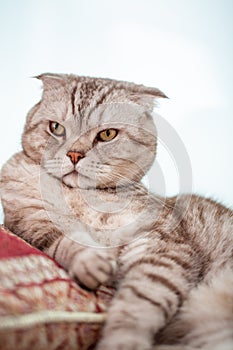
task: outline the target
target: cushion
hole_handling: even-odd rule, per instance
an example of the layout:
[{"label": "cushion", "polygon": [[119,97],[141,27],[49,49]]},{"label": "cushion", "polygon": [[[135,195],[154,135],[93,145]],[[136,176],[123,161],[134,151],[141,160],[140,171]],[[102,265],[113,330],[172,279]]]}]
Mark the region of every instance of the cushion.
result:
[{"label": "cushion", "polygon": [[78,286],[58,264],[42,252],[33,247],[0,225],[0,350],[76,350],[93,349],[98,339],[101,327],[105,318],[105,312],[114,292],[112,288],[101,287],[96,293],[87,291]]}]

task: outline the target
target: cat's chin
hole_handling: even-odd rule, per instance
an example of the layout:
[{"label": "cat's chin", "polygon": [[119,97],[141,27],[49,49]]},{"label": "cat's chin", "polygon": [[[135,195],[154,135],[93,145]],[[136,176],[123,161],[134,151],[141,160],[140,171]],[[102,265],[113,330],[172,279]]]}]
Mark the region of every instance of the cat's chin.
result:
[{"label": "cat's chin", "polygon": [[75,188],[79,187],[78,184],[78,173],[74,171],[73,172],[68,174],[64,176],[63,176],[62,180],[65,185],[69,187]]},{"label": "cat's chin", "polygon": [[75,188],[86,189],[92,188],[94,186],[89,182],[91,182],[89,178],[75,171],[72,172],[63,176],[62,181],[65,185],[71,188]]}]

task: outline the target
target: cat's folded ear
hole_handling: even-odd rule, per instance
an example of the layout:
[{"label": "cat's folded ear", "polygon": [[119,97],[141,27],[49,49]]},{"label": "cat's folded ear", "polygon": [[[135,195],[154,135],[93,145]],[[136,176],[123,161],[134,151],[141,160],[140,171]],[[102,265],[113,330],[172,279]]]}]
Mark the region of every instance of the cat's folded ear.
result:
[{"label": "cat's folded ear", "polygon": [[43,87],[44,91],[56,88],[66,84],[68,76],[69,75],[63,74],[56,74],[48,73],[44,73],[34,77],[42,81],[43,83]]},{"label": "cat's folded ear", "polygon": [[135,86],[130,86],[127,90],[129,99],[133,102],[143,106],[149,109],[150,110],[154,109],[153,108],[156,104],[156,100],[159,98],[168,98],[163,92],[156,88],[151,87],[147,87],[143,85],[133,85]]}]

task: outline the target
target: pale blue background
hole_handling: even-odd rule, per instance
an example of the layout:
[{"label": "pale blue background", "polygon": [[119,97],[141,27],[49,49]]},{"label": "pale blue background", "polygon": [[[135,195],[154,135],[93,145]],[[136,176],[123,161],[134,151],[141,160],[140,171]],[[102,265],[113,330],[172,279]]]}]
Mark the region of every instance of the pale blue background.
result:
[{"label": "pale blue background", "polygon": [[[53,72],[76,73],[81,75],[100,76],[132,81],[158,87],[170,97],[170,101],[162,102],[159,112],[176,130],[185,145],[192,164],[193,174],[193,191],[218,199],[228,205],[233,204],[233,169],[232,165],[233,135],[233,42],[232,38],[233,26],[233,1],[223,0],[119,0],[115,1],[103,0],[68,0],[64,1],[60,0],[6,0],[0,2],[0,12],[1,74],[0,78],[1,98],[1,126],[0,167],[14,153],[20,149],[20,139],[27,111],[40,97],[41,91],[39,82],[28,77],[47,71]],[[166,183],[166,194],[175,194],[177,190],[177,171],[169,156],[161,146],[158,160]],[[153,168],[147,179],[151,188],[156,190],[156,172]]]}]

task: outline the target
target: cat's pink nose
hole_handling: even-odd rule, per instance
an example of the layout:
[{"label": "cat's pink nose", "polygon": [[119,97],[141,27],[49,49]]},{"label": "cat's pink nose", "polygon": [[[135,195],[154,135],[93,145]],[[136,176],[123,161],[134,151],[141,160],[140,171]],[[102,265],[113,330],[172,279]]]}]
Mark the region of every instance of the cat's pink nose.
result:
[{"label": "cat's pink nose", "polygon": [[83,158],[83,154],[80,153],[75,151],[68,151],[66,155],[70,158],[71,161],[74,165],[77,164],[80,159]]}]

